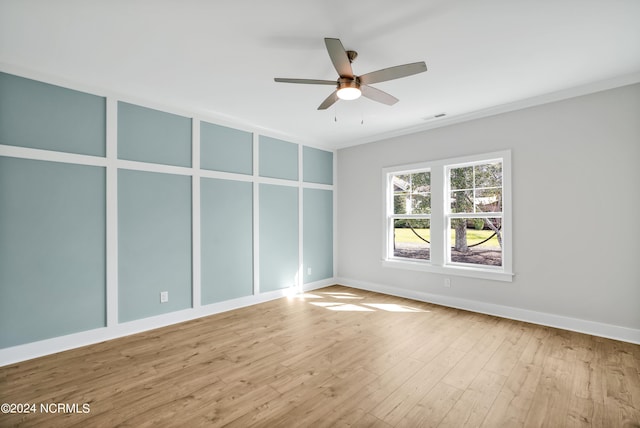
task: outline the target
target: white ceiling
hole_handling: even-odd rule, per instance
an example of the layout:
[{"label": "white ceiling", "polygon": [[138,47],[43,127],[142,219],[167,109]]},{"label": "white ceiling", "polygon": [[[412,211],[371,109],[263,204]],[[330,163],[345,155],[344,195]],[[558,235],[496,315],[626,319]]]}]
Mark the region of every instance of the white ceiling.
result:
[{"label": "white ceiling", "polygon": [[[337,148],[440,125],[505,107],[524,105],[533,98],[577,88],[640,82],[640,0],[412,0],[396,1],[370,0],[264,0],[0,0],[0,62],[5,71],[22,70],[88,87],[182,109],[228,124],[257,129],[274,136],[327,148]],[[372,85],[401,99],[394,107],[367,100],[341,101],[325,112],[316,108],[330,94],[332,87],[275,83],[273,77],[337,79],[324,45],[323,37],[340,38],[346,48],[360,53],[353,66],[356,75],[405,63],[425,61],[430,71],[403,79]],[[440,113],[448,114],[444,119],[424,120]]]}]

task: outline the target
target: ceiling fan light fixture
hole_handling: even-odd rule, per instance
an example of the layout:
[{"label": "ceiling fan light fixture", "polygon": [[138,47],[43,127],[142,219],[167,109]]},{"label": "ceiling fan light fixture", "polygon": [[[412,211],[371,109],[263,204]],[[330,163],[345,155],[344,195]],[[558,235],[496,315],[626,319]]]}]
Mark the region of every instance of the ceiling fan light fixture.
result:
[{"label": "ceiling fan light fixture", "polygon": [[342,88],[338,90],[337,94],[338,98],[339,98],[343,100],[354,100],[360,97],[361,93],[360,89],[356,88],[346,87],[348,88]]},{"label": "ceiling fan light fixture", "polygon": [[338,83],[338,87],[337,94],[338,98],[345,100],[355,100],[361,96],[361,92],[359,83],[355,80],[349,80],[341,78]]}]

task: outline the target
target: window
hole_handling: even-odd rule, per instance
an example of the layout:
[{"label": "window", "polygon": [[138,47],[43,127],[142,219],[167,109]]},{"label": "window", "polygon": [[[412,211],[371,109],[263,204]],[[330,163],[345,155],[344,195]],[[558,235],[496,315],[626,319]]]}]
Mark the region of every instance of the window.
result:
[{"label": "window", "polygon": [[415,269],[447,274],[511,281],[510,170],[510,151],[427,162],[384,169],[383,176],[386,192],[383,261],[386,266]]},{"label": "window", "polygon": [[393,190],[393,212],[391,216],[393,235],[392,239],[393,245],[393,257],[430,260],[430,219],[431,207],[430,174],[428,170],[416,172],[408,172],[391,175],[391,183]]}]

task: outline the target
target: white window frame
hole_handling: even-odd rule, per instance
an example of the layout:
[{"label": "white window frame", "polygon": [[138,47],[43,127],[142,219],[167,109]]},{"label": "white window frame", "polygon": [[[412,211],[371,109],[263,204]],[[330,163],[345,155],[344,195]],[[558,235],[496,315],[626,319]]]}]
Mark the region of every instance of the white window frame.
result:
[{"label": "white window frame", "polygon": [[[436,273],[510,282],[513,280],[512,263],[512,225],[511,150],[451,158],[383,168],[382,172],[383,190],[383,214],[382,265],[386,267],[414,270]],[[490,162],[496,160],[502,161],[502,187],[503,209],[501,214],[503,235],[502,246],[502,267],[447,262],[450,256],[450,219],[457,217],[496,217],[496,213],[454,214],[450,212],[449,168]],[[430,260],[422,260],[397,257],[393,256],[393,219],[405,216],[393,214],[393,188],[392,179],[393,175],[414,173],[429,170],[431,185],[430,243]],[[411,217],[420,217],[420,215],[407,215]]]}]

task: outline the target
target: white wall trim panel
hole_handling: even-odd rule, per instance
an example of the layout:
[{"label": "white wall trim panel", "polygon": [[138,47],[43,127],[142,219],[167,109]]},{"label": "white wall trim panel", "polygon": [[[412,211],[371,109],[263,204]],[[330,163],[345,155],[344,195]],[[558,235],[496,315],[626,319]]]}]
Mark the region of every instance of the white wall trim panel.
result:
[{"label": "white wall trim panel", "polygon": [[260,243],[259,234],[260,229],[259,226],[259,197],[260,195],[259,190],[260,186],[259,179],[259,136],[257,133],[253,133],[253,174],[252,178],[253,182],[253,270],[253,295],[260,295],[260,266],[259,247]]},{"label": "white wall trim panel", "polygon": [[106,311],[107,317],[106,322],[107,328],[118,324],[118,200],[117,196],[118,182],[117,159],[117,99],[107,98],[106,103],[106,159],[107,163],[106,176]]},{"label": "white wall trim panel", "polygon": [[12,157],[35,160],[41,160],[54,162],[78,164],[84,165],[105,167],[108,164],[106,158],[94,156],[46,150],[6,145],[0,145],[0,156]]},{"label": "white wall trim panel", "polygon": [[193,171],[191,187],[192,185],[192,308],[198,309],[201,305],[201,265],[202,261],[201,252],[201,180],[200,157],[200,121],[196,119],[192,119],[192,163]]}]

